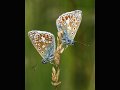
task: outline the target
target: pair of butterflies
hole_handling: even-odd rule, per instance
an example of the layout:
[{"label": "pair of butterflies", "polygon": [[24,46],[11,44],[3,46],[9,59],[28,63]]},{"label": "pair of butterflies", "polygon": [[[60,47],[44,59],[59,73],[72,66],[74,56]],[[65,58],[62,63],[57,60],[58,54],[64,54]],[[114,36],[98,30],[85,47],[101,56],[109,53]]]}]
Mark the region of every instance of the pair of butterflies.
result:
[{"label": "pair of butterflies", "polygon": [[[80,25],[82,18],[82,11],[80,10],[77,10],[73,11],[64,13],[61,15],[59,17],[56,21],[56,25],[58,30],[58,32],[63,31],[62,41],[63,45],[73,45],[74,43],[74,39],[77,31]],[[55,38],[53,34],[49,32],[44,31],[32,30],[33,31],[29,31],[28,34],[29,37],[33,45],[41,56],[42,56],[43,60],[42,58],[42,63],[44,64],[48,62],[52,62],[52,61],[54,57],[55,48],[56,48]]]}]

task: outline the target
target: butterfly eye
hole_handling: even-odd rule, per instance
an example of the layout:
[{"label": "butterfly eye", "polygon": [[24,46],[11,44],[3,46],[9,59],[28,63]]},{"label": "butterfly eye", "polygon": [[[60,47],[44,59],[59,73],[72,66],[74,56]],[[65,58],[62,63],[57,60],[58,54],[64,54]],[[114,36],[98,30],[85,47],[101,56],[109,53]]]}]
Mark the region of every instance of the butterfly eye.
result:
[{"label": "butterfly eye", "polygon": [[47,63],[46,60],[42,60],[42,63],[45,64]]}]

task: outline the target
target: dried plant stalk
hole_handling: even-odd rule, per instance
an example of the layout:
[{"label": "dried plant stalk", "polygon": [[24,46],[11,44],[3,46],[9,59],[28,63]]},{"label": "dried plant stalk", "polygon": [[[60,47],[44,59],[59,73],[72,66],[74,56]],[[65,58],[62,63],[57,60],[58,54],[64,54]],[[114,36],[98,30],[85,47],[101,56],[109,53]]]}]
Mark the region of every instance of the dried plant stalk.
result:
[{"label": "dried plant stalk", "polygon": [[54,54],[54,63],[52,69],[52,82],[51,82],[53,86],[57,87],[60,83],[61,85],[61,81],[59,81],[60,70],[59,65],[60,67],[60,56],[64,50],[62,43],[62,41],[61,40],[63,39],[61,39],[63,34],[63,31],[59,31],[61,32],[58,32],[57,43],[57,48]]}]

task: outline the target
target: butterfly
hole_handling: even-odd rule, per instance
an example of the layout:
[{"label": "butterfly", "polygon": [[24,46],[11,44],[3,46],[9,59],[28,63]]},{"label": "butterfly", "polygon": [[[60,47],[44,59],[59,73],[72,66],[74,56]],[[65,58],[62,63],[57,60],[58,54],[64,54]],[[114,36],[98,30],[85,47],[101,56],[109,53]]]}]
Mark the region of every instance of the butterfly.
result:
[{"label": "butterfly", "polygon": [[[32,30],[33,31],[29,31],[28,34],[29,37],[33,45],[38,52],[42,57],[43,58],[42,61],[43,64],[50,62],[52,62],[53,58],[54,60],[54,55],[56,46],[55,39],[54,35],[51,33],[46,31]],[[63,31],[62,43],[66,45],[73,45],[74,43],[74,38],[78,29],[79,26],[81,22],[82,17],[81,13],[82,15],[82,11],[78,10],[74,10],[76,11],[67,12],[63,14],[60,16],[59,17],[56,21],[56,25],[59,33],[59,31]]]},{"label": "butterfly", "polygon": [[33,31],[29,31],[28,34],[29,37],[33,45],[38,52],[42,57],[43,59],[42,58],[42,63],[45,64],[48,62],[52,62],[52,61],[54,57],[55,47],[56,47],[55,42],[55,38],[53,34],[49,32],[44,31],[32,30]]},{"label": "butterfly", "polygon": [[58,32],[63,31],[62,43],[65,45],[74,45],[74,41],[75,43],[74,39],[80,25],[82,18],[82,11],[80,10],[77,10],[73,11],[64,13],[61,15],[59,17],[56,21],[56,25],[58,30]]}]

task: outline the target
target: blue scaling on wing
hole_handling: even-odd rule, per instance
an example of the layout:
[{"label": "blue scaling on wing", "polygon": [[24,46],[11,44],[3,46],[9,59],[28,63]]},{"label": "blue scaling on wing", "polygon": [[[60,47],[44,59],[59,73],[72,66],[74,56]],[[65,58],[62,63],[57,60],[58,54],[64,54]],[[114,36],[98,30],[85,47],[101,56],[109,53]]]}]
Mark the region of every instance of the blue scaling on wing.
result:
[{"label": "blue scaling on wing", "polygon": [[74,39],[80,25],[82,18],[82,11],[80,10],[77,10],[73,11],[64,13],[61,15],[59,17],[56,21],[56,25],[58,30],[58,32],[63,31],[63,36],[62,40],[63,44],[68,45],[73,45],[74,43]]},{"label": "blue scaling on wing", "polygon": [[29,31],[28,34],[29,37],[33,45],[38,52],[42,57],[43,59],[42,58],[42,63],[44,63],[44,64],[48,62],[52,62],[52,61],[54,57],[55,47],[56,47],[55,44],[55,38],[53,34],[49,32],[44,31],[32,30],[33,31]]}]

